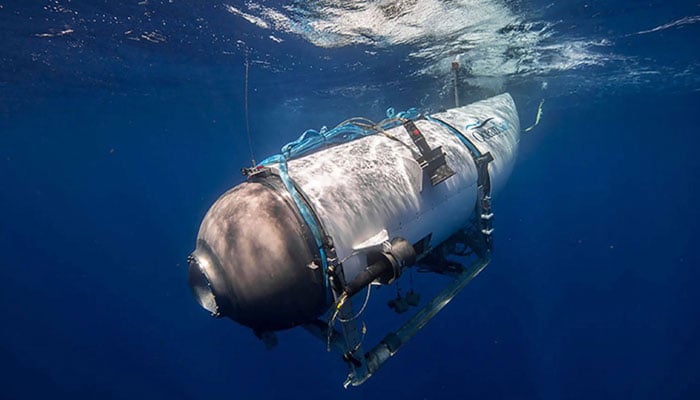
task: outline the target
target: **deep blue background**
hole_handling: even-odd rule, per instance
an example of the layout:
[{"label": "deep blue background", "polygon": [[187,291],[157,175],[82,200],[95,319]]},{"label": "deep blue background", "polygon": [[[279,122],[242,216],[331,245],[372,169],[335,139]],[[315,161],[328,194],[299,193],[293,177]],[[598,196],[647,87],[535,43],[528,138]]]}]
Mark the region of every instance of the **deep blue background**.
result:
[{"label": "deep blue background", "polygon": [[[53,26],[41,6],[0,3],[3,30],[0,81],[0,366],[0,392],[3,398],[259,398],[376,398],[435,399],[458,398],[697,398],[700,392],[700,257],[697,253],[700,216],[698,25],[694,22],[633,38],[626,35],[700,13],[697,4],[574,2],[548,8],[537,16],[560,21],[561,37],[615,38],[609,53],[635,56],[634,60],[525,77],[509,76],[504,89],[513,92],[524,127],[532,121],[540,97],[546,98],[541,125],[522,138],[520,154],[509,183],[496,200],[496,249],[492,264],[379,373],[359,389],[343,390],[344,363],[301,329],[283,332],[278,347],[268,352],[249,331],[229,321],[212,319],[191,299],[184,267],[203,215],[219,194],[242,180],[237,170],[249,162],[242,120],[243,55],[235,40],[246,40],[253,60],[272,60],[278,69],[253,62],[250,77],[253,142],[258,159],[271,153],[306,129],[334,124],[354,114],[381,120],[384,108],[418,105],[435,109],[449,105],[450,98],[436,89],[449,83],[450,75],[410,77],[416,67],[402,46],[384,50],[369,58],[363,46],[321,50],[290,34],[280,48],[270,49],[265,37],[215,6],[176,3],[167,18],[193,25],[191,14],[204,17],[206,29],[182,28],[179,42],[160,46],[120,39],[122,27],[104,23],[86,33],[76,32],[83,46],[77,51],[61,38],[43,41],[33,35]],[[379,294],[367,316],[370,333],[380,336],[387,327],[383,299],[392,289]],[[129,15],[137,2],[108,7],[106,3],[80,9],[82,13]],[[285,67],[288,52],[306,64]],[[536,3],[516,2],[517,10],[540,9]],[[363,66],[345,74],[343,68],[356,60]],[[631,77],[636,68],[662,72]],[[474,99],[488,90],[475,90],[463,96]],[[227,40],[211,40],[212,31]],[[133,24],[147,30],[145,20]]]}]

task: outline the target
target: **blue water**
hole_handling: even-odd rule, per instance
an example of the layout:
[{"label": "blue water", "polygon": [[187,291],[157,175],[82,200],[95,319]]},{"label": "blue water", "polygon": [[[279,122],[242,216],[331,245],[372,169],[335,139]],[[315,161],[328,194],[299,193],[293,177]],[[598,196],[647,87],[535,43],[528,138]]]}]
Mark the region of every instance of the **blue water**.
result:
[{"label": "blue water", "polygon": [[[695,1],[482,1],[286,2],[104,1],[87,3],[64,0],[26,2],[0,0],[0,340],[1,398],[203,399],[344,398],[692,399],[700,397],[700,258],[696,241],[700,234],[700,131],[700,5]],[[461,62],[459,90],[464,103],[506,91],[514,96],[524,127],[533,123],[540,99],[545,99],[541,123],[522,137],[520,153],[509,182],[495,200],[496,247],[491,265],[363,387],[344,390],[345,364],[308,333],[298,329],[281,332],[278,347],[268,352],[250,331],[228,320],[213,319],[194,302],[187,284],[186,261],[205,211],[222,192],[243,180],[238,169],[250,163],[243,111],[245,48],[250,58],[250,125],[254,154],[260,160],[303,132],[359,115],[379,120],[387,107],[435,110],[452,105],[451,60]],[[390,313],[380,296],[369,305],[368,331],[378,336],[391,326],[382,316]]]}]

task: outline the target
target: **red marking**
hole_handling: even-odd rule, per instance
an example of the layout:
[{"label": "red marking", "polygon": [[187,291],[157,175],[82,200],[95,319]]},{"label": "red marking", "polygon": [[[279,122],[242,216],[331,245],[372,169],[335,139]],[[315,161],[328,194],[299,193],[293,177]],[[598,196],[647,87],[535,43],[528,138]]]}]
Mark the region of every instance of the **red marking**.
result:
[{"label": "red marking", "polygon": [[419,135],[420,133],[421,132],[417,129],[415,129],[414,131],[413,129],[413,134],[415,135]]}]

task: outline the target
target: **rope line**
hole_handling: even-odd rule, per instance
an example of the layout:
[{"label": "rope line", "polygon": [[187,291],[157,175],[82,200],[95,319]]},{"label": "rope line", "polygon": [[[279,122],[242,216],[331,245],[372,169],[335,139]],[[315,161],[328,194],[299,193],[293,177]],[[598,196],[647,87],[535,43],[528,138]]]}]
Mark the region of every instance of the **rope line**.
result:
[{"label": "rope line", "polygon": [[250,133],[249,122],[249,106],[248,97],[249,75],[249,51],[246,45],[245,52],[245,75],[244,98],[245,124],[247,137],[250,153],[251,159],[251,163],[252,167],[256,167],[256,163],[253,150],[252,141]]}]

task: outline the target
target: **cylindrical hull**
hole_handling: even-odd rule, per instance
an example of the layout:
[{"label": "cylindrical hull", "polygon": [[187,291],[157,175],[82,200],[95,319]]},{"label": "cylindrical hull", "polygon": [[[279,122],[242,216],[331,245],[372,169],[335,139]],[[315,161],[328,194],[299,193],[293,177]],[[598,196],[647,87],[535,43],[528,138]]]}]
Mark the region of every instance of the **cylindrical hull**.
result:
[{"label": "cylindrical hull", "polygon": [[344,259],[345,278],[349,281],[366,266],[365,253],[353,251],[385,229],[389,237],[403,237],[413,244],[430,234],[432,246],[439,244],[468,223],[476,202],[477,169],[472,154],[456,134],[463,134],[482,154],[490,152],[494,159],[488,166],[494,191],[502,186],[511,172],[519,141],[519,121],[514,102],[508,93],[430,116],[450,125],[456,132],[436,121],[423,119],[414,122],[432,149],[442,145],[447,164],[456,174],[439,184],[432,187],[429,178],[423,174],[409,146],[417,150],[406,130],[401,125],[386,131],[400,142],[379,134],[366,137],[289,161],[288,166],[289,175],[307,197],[328,235],[333,238],[339,259]]},{"label": "cylindrical hull", "polygon": [[[262,167],[245,182],[224,194],[211,207],[201,225],[195,250],[189,260],[190,284],[199,303],[216,316],[227,316],[261,333],[288,328],[309,322],[321,315],[330,305],[329,272],[320,267],[326,263],[327,236],[332,239],[337,259],[343,263],[344,282],[350,282],[368,266],[369,249],[397,237],[418,253],[424,253],[448,238],[468,223],[477,203],[477,181],[480,177],[474,157],[490,153],[493,159],[487,166],[493,192],[503,185],[512,168],[519,140],[519,121],[513,100],[507,93],[496,97],[412,121],[416,129],[409,123],[292,159],[285,163],[268,165],[272,170],[287,165],[275,174]],[[440,179],[431,180],[432,167],[440,167]],[[443,154],[447,168],[431,161]],[[420,137],[420,131],[428,146],[419,146],[413,140]]]}]

